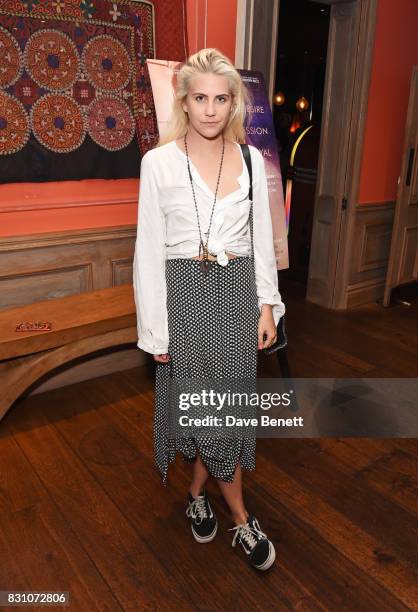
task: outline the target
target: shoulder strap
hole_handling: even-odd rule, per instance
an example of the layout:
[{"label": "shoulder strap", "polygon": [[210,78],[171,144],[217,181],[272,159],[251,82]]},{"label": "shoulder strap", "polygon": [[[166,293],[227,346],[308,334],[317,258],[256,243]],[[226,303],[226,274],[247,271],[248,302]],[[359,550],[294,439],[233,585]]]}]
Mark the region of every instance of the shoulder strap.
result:
[{"label": "shoulder strap", "polygon": [[240,143],[244,159],[248,170],[250,186],[249,187],[250,213],[249,214],[250,237],[251,245],[251,257],[254,262],[253,234],[253,195],[252,172],[252,165],[251,156],[248,144]]},{"label": "shoulder strap", "polygon": [[248,144],[244,144],[242,143],[240,145],[242,150],[243,156],[248,170],[250,181],[249,198],[252,202],[252,167],[251,156]]}]

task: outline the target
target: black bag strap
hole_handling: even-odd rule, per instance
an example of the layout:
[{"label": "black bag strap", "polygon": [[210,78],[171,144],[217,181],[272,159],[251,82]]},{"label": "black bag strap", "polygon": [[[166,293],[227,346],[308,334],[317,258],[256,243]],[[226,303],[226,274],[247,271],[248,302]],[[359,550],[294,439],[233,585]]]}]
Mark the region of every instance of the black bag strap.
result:
[{"label": "black bag strap", "polygon": [[245,144],[241,143],[240,145],[242,150],[243,156],[248,170],[250,181],[249,198],[252,202],[253,197],[252,192],[252,166],[251,155],[249,149],[248,144]]},{"label": "black bag strap", "polygon": [[[248,144],[244,143],[240,143],[243,155],[247,168],[249,176],[249,184],[250,182],[249,191],[250,208],[249,219],[250,230],[251,252],[251,257],[254,263],[253,233],[253,192],[252,169],[252,163],[251,156]],[[255,273],[255,262],[254,264],[254,275]]]}]

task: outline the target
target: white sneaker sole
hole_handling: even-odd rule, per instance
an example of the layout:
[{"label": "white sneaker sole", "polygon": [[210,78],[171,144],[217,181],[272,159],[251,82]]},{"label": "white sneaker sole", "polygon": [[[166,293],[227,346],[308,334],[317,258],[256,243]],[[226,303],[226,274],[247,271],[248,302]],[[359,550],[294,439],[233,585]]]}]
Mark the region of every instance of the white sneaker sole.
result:
[{"label": "white sneaker sole", "polygon": [[252,566],[256,568],[257,569],[264,571],[270,568],[273,563],[274,563],[276,556],[275,549],[272,543],[269,540],[269,553],[268,557],[265,562],[259,565],[252,564]]},{"label": "white sneaker sole", "polygon": [[206,543],[211,541],[215,538],[217,531],[218,527],[218,523],[216,523],[215,527],[213,532],[207,536],[200,536],[194,531],[193,526],[194,525],[191,525],[191,529],[194,537],[197,542],[200,543]]}]

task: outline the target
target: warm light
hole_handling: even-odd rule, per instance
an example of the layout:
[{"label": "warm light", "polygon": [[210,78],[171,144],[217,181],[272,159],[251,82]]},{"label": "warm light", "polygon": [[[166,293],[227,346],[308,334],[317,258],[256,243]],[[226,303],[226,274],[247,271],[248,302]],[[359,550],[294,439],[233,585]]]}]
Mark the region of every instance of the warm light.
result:
[{"label": "warm light", "polygon": [[306,110],[309,108],[309,104],[308,100],[304,97],[303,96],[299,98],[296,103],[296,108],[301,112]]},{"label": "warm light", "polygon": [[301,126],[301,123],[299,118],[297,114],[295,114],[292,120],[291,126],[289,128],[289,132],[292,133],[296,132]]},{"label": "warm light", "polygon": [[[292,189],[293,179],[287,179],[286,183],[285,204],[285,216],[287,232],[287,236],[289,233],[289,228],[291,207]],[[294,144],[292,148],[290,157],[289,162],[290,168],[294,168],[295,157],[297,150],[301,143],[304,137],[307,133],[313,126],[313,124],[311,124],[299,135]]]},{"label": "warm light", "polygon": [[294,144],[292,148],[290,158],[289,160],[290,166],[294,166],[295,156],[298,148],[302,140],[309,130],[312,129],[313,125],[312,123],[311,125],[304,129],[302,133],[299,135]]},{"label": "warm light", "polygon": [[273,98],[273,101],[275,105],[280,106],[284,104],[285,100],[285,98],[284,93],[279,91],[279,92],[276,93]]}]

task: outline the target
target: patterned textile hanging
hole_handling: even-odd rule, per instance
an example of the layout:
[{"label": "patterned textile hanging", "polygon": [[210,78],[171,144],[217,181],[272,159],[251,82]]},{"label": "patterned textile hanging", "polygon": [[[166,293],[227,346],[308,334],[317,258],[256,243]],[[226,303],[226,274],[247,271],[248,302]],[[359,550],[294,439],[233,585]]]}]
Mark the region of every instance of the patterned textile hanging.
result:
[{"label": "patterned textile hanging", "polygon": [[152,91],[146,63],[147,58],[159,58],[182,61],[187,57],[185,25],[185,0],[83,0],[2,0],[0,9],[0,183],[21,182],[39,182],[93,178],[118,178],[139,177],[140,161],[143,154],[155,144],[158,134]]}]

